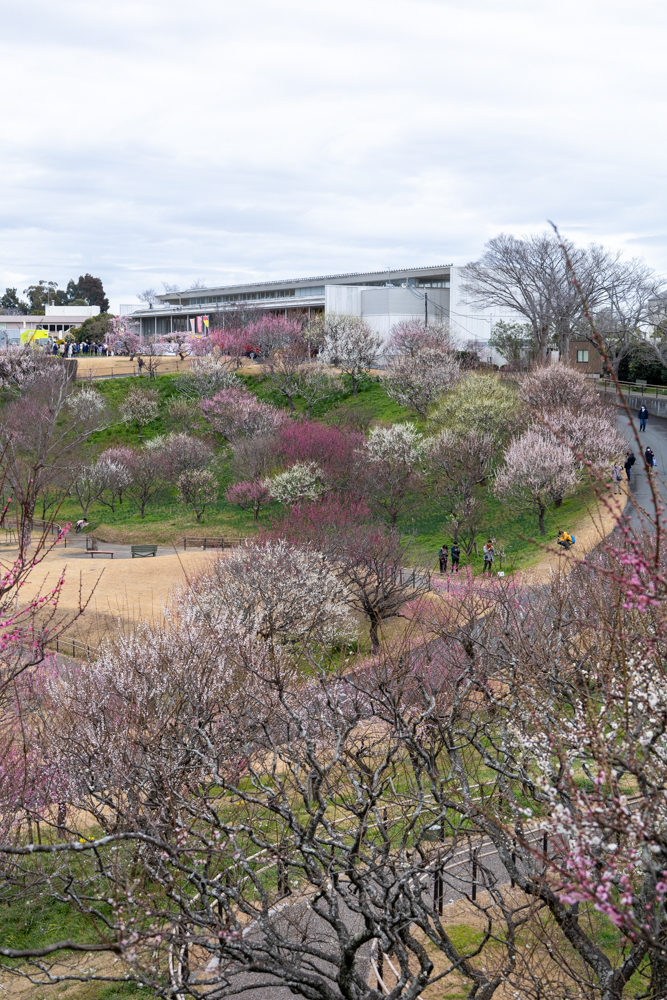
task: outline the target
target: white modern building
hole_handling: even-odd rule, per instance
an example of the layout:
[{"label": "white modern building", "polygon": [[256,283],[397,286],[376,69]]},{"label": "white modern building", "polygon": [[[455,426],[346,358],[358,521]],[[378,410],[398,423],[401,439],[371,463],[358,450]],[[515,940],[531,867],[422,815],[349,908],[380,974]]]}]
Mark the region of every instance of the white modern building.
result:
[{"label": "white modern building", "polygon": [[20,334],[26,330],[45,330],[55,338],[62,335],[73,327],[78,327],[87,319],[100,313],[100,306],[45,306],[45,316],[27,315],[0,315],[0,344],[18,344],[20,340]]},{"label": "white modern building", "polygon": [[[413,318],[449,321],[453,333],[462,344],[472,340],[487,346],[493,323],[500,319],[518,319],[507,310],[486,310],[471,306],[465,302],[461,290],[461,268],[451,265],[435,266],[363,273],[353,273],[205,288],[161,295],[149,306],[121,306],[121,313],[139,322],[142,336],[149,339],[180,331],[197,330],[203,316],[209,316],[210,328],[223,327],[232,313],[242,308],[254,311],[284,314],[346,313],[362,317],[385,338],[396,323]],[[489,356],[496,363],[504,362],[491,351]]]}]

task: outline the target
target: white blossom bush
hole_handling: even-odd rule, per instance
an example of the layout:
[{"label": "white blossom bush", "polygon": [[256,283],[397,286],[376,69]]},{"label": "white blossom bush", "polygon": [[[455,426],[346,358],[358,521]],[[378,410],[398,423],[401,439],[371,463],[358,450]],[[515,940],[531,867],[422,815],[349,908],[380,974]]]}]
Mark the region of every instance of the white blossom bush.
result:
[{"label": "white blossom bush", "polygon": [[159,394],[154,390],[137,387],[129,392],[120,406],[120,413],[123,420],[127,423],[135,423],[139,432],[145,426],[157,418],[159,411]]},{"label": "white blossom bush", "polygon": [[512,441],[504,456],[504,464],[495,477],[494,490],[496,496],[517,510],[533,510],[537,511],[540,534],[545,535],[544,516],[549,505],[559,505],[566,496],[575,490],[577,479],[574,457],[570,449],[536,430],[530,429]]},{"label": "white blossom bush", "polygon": [[215,621],[220,614],[234,617],[244,634],[256,634],[266,640],[284,642],[322,642],[326,644],[338,643],[356,635],[356,627],[347,605],[347,590],[322,554],[309,548],[295,546],[282,539],[276,542],[253,543],[220,558],[210,573],[198,580],[194,586],[195,602],[207,620]]},{"label": "white blossom bush", "polygon": [[94,420],[102,415],[106,409],[106,402],[103,396],[93,388],[85,387],[74,393],[69,397],[67,402],[68,408],[73,415],[77,418],[84,421]]},{"label": "white blossom bush", "polygon": [[192,359],[190,369],[179,373],[175,381],[177,391],[188,398],[197,399],[209,398],[224,389],[243,389],[243,382],[230,370],[231,360],[220,356]]},{"label": "white blossom bush", "polygon": [[412,466],[421,461],[427,450],[427,442],[411,423],[393,425],[389,427],[372,427],[363,449],[366,460],[371,463],[389,463],[396,466]]},{"label": "white blossom bush", "polygon": [[462,373],[458,362],[452,353],[432,347],[427,346],[410,353],[398,354],[390,358],[387,365],[387,374],[383,382],[388,395],[400,404],[416,412],[424,420],[429,410],[439,398],[460,380]]},{"label": "white blossom bush", "polygon": [[287,505],[306,500],[315,500],[327,489],[323,472],[315,462],[308,463],[296,463],[284,472],[266,479],[264,483],[272,499]]},{"label": "white blossom bush", "polygon": [[324,342],[320,354],[321,360],[351,377],[354,398],[358,395],[359,384],[379,360],[382,341],[378,334],[373,331],[366,321],[354,316],[334,313],[327,316],[324,326]]},{"label": "white blossom bush", "polygon": [[189,469],[181,472],[177,480],[177,498],[178,502],[192,508],[196,516],[197,523],[201,522],[202,516],[208,507],[214,505],[217,501],[219,493],[219,483],[213,473],[205,469]]}]

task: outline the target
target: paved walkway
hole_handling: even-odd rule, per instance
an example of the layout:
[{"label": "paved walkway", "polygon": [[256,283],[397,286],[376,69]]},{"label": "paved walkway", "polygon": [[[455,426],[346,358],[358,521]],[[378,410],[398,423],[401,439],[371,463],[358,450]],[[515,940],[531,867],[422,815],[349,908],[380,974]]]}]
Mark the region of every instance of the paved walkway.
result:
[{"label": "paved walkway", "polygon": [[[629,505],[628,511],[634,524],[638,524],[646,520],[641,513],[641,507],[651,516],[655,516],[655,511],[652,494],[643,460],[638,451],[634,431],[639,429],[639,423],[634,412],[634,429],[629,426],[626,415],[623,413],[619,415],[620,430],[638,459],[632,469],[630,484],[631,499],[635,501]],[[664,502],[667,506],[667,419],[650,416],[646,431],[639,434],[643,451],[648,445],[652,448],[658,462],[657,469],[652,475]]]}]

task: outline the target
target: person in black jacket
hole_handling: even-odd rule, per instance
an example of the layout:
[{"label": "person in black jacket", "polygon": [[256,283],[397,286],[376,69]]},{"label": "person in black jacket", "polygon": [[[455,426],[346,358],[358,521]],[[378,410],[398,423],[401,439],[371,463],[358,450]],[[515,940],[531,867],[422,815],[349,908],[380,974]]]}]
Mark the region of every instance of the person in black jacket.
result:
[{"label": "person in black jacket", "polygon": [[456,542],[451,547],[451,569],[452,575],[456,571],[458,574],[459,570],[460,548]]},{"label": "person in black jacket", "polygon": [[446,573],[449,550],[444,542],[438,553],[441,574]]},{"label": "person in black jacket", "polygon": [[642,404],[638,412],[638,416],[640,424],[640,432],[646,431],[646,423],[649,417],[649,412],[646,406]]},{"label": "person in black jacket", "polygon": [[631,470],[636,461],[634,454],[631,450],[627,450],[624,465],[628,481],[630,481],[631,477]]}]

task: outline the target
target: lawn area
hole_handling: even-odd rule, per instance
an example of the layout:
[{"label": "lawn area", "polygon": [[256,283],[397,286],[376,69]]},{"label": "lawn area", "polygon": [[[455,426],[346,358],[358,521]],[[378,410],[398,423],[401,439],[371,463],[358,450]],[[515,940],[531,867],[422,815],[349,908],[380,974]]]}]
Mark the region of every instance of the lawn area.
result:
[{"label": "lawn area", "polygon": [[[226,501],[223,493],[233,478],[226,450],[220,446],[216,470],[221,486],[219,499],[199,524],[188,510],[176,502],[174,490],[170,490],[160,499],[149,505],[144,521],[130,503],[125,502],[112,511],[98,502],[89,511],[89,531],[109,542],[155,542],[159,544],[179,543],[184,535],[247,537],[257,530],[251,514]],[[558,530],[562,527],[576,534],[579,526],[590,521],[590,512],[596,505],[591,488],[586,488],[566,500],[560,509],[546,512],[547,537],[540,540],[536,513],[513,513],[492,495],[488,495],[488,510],[477,540],[480,555],[472,554],[469,562],[475,571],[482,568],[481,547],[488,536],[494,538],[497,546],[506,552],[508,570],[529,566],[541,558],[543,542],[553,543]],[[362,427],[374,422],[392,423],[410,419],[410,413],[391,399],[384,390],[379,376],[366,381],[355,398],[350,390],[319,403],[313,410],[313,416]],[[437,551],[442,543],[452,544],[452,538],[436,505],[427,498],[398,524],[402,531],[414,536],[416,549],[435,566]],[[140,382],[160,394],[160,416],[144,429],[145,440],[176,429],[167,413],[168,404],[178,396],[176,375],[164,374],[151,381],[144,377]],[[87,446],[92,453],[113,445],[136,445],[139,441],[136,429],[120,422],[91,438]],[[115,409],[139,380],[132,377],[104,380],[93,383]],[[250,391],[264,401],[286,407],[285,401],[252,372],[240,376]],[[69,498],[62,506],[58,516],[60,522],[75,520],[82,515],[77,502]],[[273,504],[260,515],[260,526],[281,512],[280,504]],[[297,412],[304,412],[305,402],[298,397],[295,402]],[[469,561],[462,556],[462,565]]]}]

